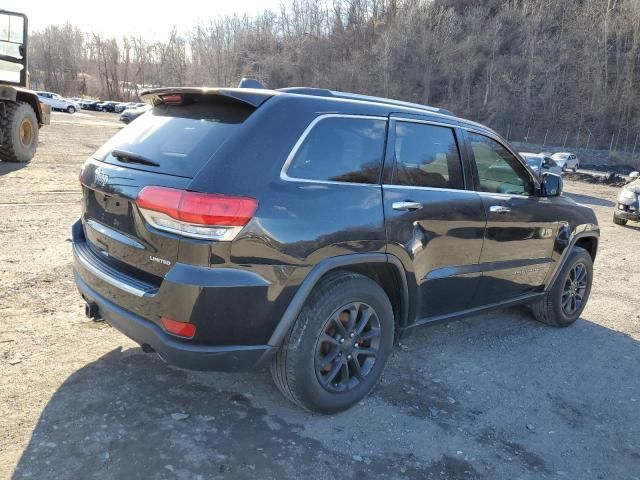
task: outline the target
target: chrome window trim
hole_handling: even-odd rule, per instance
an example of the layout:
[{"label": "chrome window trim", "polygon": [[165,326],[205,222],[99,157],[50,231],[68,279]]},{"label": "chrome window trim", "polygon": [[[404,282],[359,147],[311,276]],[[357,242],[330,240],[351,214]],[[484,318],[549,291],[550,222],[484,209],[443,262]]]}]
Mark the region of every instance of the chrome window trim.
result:
[{"label": "chrome window trim", "polygon": [[[332,184],[356,186],[376,187],[380,186],[379,182],[373,183],[359,183],[338,181],[326,180],[319,180],[291,177],[287,173],[289,167],[306,138],[314,127],[321,121],[328,118],[347,118],[373,120],[381,120],[388,123],[389,117],[367,115],[347,114],[337,114],[322,114],[313,119],[296,142],[284,163],[280,173],[280,179],[284,181],[317,184]],[[384,162],[384,158],[381,158],[381,169]]]},{"label": "chrome window trim", "polygon": [[404,122],[416,123],[425,124],[444,127],[456,129],[454,128],[460,128],[460,126],[454,124],[436,121],[437,120],[428,120],[412,118],[407,118],[393,115],[389,118],[392,120]]},{"label": "chrome window trim", "polygon": [[533,200],[548,199],[548,197],[544,197],[533,195],[508,194],[504,193],[497,193],[481,191],[474,191],[480,195],[489,196],[497,196],[501,198],[518,198],[529,199]]},{"label": "chrome window trim", "polygon": [[392,189],[392,188],[405,189],[417,190],[432,191],[447,192],[464,193],[475,194],[482,193],[474,190],[462,189],[443,188],[419,186],[405,185],[382,184],[382,187]]}]

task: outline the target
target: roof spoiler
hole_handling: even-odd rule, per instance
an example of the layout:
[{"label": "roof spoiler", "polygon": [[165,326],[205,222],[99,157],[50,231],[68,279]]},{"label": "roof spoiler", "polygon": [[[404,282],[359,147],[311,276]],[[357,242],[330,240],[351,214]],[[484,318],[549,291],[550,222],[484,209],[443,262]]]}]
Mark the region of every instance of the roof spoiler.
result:
[{"label": "roof spoiler", "polygon": [[240,89],[226,88],[205,88],[183,87],[170,87],[166,88],[158,88],[141,91],[140,96],[143,101],[153,106],[165,103],[175,103],[174,99],[170,102],[165,102],[165,97],[172,97],[181,96],[185,97],[202,96],[216,96],[224,99],[241,103],[257,108],[268,99],[277,93],[261,88],[244,88]]}]

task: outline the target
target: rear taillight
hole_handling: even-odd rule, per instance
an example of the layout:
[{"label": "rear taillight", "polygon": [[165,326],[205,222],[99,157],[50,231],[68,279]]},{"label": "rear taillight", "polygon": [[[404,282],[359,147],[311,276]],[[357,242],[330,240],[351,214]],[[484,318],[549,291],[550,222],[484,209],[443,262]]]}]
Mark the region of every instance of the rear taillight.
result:
[{"label": "rear taillight", "polygon": [[149,186],[143,188],[138,195],[136,203],[145,219],[149,224],[158,229],[194,238],[224,241],[233,240],[242,228],[247,224],[254,214],[258,205],[256,200],[251,198],[192,192],[164,187]]}]

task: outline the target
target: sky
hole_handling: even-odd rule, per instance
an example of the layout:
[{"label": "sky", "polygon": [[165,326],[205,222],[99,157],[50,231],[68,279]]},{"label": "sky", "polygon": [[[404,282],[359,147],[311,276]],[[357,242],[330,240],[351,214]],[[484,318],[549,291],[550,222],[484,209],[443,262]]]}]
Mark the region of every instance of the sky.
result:
[{"label": "sky", "polygon": [[[100,33],[111,36],[140,35],[149,39],[164,39],[174,25],[183,30],[196,23],[220,16],[237,14],[253,16],[267,9],[278,10],[281,4],[289,2],[285,0],[183,0],[174,3],[167,0],[100,0],[2,0],[1,9],[26,13],[29,19],[29,28],[31,32],[42,29],[50,24],[62,24],[67,21],[79,27],[82,31]],[[171,11],[171,6],[176,6],[175,11]]]}]

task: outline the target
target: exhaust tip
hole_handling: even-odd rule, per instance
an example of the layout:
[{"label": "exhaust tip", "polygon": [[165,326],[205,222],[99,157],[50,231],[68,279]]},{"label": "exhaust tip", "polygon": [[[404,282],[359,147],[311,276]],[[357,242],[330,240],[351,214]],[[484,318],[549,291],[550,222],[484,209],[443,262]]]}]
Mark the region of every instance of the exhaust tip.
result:
[{"label": "exhaust tip", "polygon": [[86,302],[85,305],[85,316],[90,319],[92,319],[96,321],[102,320],[99,310],[98,305],[94,302]]}]

